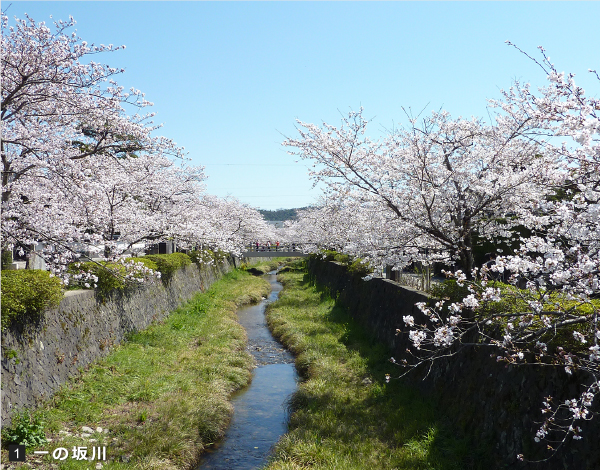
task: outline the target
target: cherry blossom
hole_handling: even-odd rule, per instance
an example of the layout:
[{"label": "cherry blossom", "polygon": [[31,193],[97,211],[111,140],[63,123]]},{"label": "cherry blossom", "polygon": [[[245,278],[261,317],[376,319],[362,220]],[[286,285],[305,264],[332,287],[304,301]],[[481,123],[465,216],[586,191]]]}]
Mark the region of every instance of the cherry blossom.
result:
[{"label": "cherry blossom", "polygon": [[124,47],[88,44],[69,31],[75,24],[74,20],[55,22],[53,29],[28,17],[14,20],[14,26],[2,15],[2,250],[17,246],[44,246],[40,253],[55,272],[68,280],[66,265],[82,256],[117,260],[125,253],[144,252],[149,245],[174,239],[182,249],[209,248],[240,254],[245,244],[273,233],[257,211],[232,198],[220,199],[206,194],[203,182],[206,178],[203,167],[187,166],[183,150],[167,138],[156,135],[159,127],[152,123],[153,113],[139,115],[139,111],[152,105],[138,89],[124,90],[114,79],[123,71],[93,60],[96,55],[112,53]]},{"label": "cherry blossom", "polygon": [[[423,316],[419,318],[403,317],[413,346],[412,362],[398,361],[410,369],[424,363],[452,357],[460,348],[475,347],[485,355],[494,348],[497,361],[513,364],[555,368],[565,374],[576,374],[582,383],[580,395],[558,403],[547,397],[540,411],[544,417],[535,439],[555,442],[552,453],[570,438],[584,438],[578,421],[594,419],[591,406],[600,391],[600,328],[598,324],[600,281],[600,100],[576,85],[574,75],[559,72],[541,49],[541,60],[533,59],[547,76],[548,84],[534,92],[529,84],[516,83],[497,100],[490,101],[490,124],[477,119],[454,119],[444,110],[419,119],[408,115],[409,124],[376,141],[366,136],[367,123],[361,110],[344,116],[341,126],[298,122],[299,138],[288,138],[284,143],[293,154],[315,162],[311,176],[326,185],[326,197],[321,205],[305,212],[289,228],[299,235],[303,233],[314,249],[330,247],[366,259],[376,267],[390,264],[398,270],[412,262],[458,264],[445,273],[470,292],[458,301],[416,304]],[[476,239],[504,243],[492,263],[479,267],[474,265],[472,251]],[[498,283],[501,274],[508,283]],[[597,71],[589,71],[600,81]]]},{"label": "cherry blossom", "polygon": [[[404,264],[415,261],[458,263],[469,275],[473,266],[473,236],[511,237],[515,208],[535,207],[551,185],[559,182],[563,176],[561,164],[541,154],[539,145],[529,139],[521,138],[508,126],[488,125],[477,119],[454,119],[446,112],[434,112],[419,123],[416,118],[410,118],[408,127],[398,129],[381,141],[374,141],[365,136],[368,121],[363,118],[361,110],[344,117],[340,128],[323,122],[321,126],[298,121],[299,139],[288,138],[283,145],[298,149],[290,153],[320,164],[310,175],[328,186],[329,199],[353,212],[352,222],[364,225],[372,222],[389,224],[395,235],[389,244],[378,240],[379,246],[392,258],[403,259]],[[373,250],[362,250],[374,255]],[[395,261],[394,267],[403,267]]]}]

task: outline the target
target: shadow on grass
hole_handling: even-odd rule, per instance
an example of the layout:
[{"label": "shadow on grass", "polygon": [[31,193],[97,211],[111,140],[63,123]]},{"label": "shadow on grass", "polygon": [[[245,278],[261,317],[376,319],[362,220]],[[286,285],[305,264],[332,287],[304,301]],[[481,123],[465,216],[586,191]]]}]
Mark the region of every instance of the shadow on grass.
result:
[{"label": "shadow on grass", "polygon": [[266,272],[260,269],[254,268],[256,267],[253,267],[249,268],[245,271],[255,276],[260,276],[266,274]]}]

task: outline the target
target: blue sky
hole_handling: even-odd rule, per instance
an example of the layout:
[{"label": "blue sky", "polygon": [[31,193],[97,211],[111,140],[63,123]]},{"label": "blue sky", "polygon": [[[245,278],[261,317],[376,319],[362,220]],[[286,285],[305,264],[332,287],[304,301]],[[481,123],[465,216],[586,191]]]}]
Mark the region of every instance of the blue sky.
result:
[{"label": "blue sky", "polygon": [[8,17],[22,17],[26,12],[38,22],[75,17],[79,36],[88,43],[126,45],[126,50],[96,56],[96,60],[127,70],[118,79],[119,84],[143,90],[157,113],[156,122],[165,124],[159,132],[185,147],[193,164],[206,166],[208,192],[221,196],[231,195],[255,207],[269,209],[299,207],[313,203],[319,194],[307,177],[306,162],[296,163],[281,145],[286,136],[296,136],[295,121],[340,123],[340,114],[364,106],[366,117],[373,118],[372,135],[376,137],[382,130],[404,122],[402,107],[429,111],[444,108],[454,116],[486,115],[486,98],[498,98],[500,88],[509,88],[514,78],[544,86],[544,74],[532,61],[504,43],[508,39],[532,55],[542,44],[559,70],[576,73],[576,80],[593,96],[600,92],[586,70],[600,68],[600,2],[155,2],[136,1],[78,2],[14,2],[8,10]]}]

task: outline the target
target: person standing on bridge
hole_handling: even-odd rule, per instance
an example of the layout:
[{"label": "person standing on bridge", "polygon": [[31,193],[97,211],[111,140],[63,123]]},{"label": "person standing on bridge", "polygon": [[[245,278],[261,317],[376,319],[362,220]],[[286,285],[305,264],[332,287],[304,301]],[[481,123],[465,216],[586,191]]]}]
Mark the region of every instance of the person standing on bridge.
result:
[{"label": "person standing on bridge", "polygon": [[259,249],[259,242],[257,239],[256,244],[256,250],[258,253]]},{"label": "person standing on bridge", "polygon": [[270,240],[268,241],[267,242],[267,248],[270,253],[271,250],[271,244]]},{"label": "person standing on bridge", "polygon": [[276,241],[276,250],[277,252],[280,244],[279,241]]}]

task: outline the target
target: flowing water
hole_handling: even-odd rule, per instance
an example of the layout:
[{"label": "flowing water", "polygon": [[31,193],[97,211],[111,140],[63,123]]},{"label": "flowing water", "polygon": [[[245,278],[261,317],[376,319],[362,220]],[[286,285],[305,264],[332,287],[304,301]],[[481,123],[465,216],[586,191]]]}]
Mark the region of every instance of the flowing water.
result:
[{"label": "flowing water", "polygon": [[273,288],[268,298],[256,305],[238,310],[239,321],[246,330],[248,337],[248,351],[254,356],[257,367],[254,371],[251,384],[231,397],[234,411],[230,426],[223,440],[206,453],[196,470],[239,470],[258,469],[265,465],[272,447],[287,430],[288,415],[286,403],[290,395],[297,389],[298,376],[293,364],[294,356],[273,338],[267,326],[264,312],[267,304],[277,299],[282,287],[276,280],[275,271],[264,275]]}]

